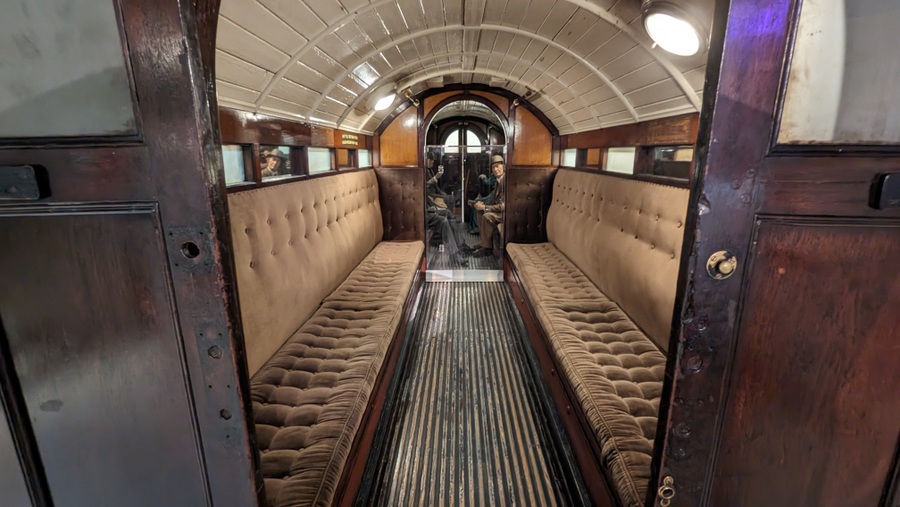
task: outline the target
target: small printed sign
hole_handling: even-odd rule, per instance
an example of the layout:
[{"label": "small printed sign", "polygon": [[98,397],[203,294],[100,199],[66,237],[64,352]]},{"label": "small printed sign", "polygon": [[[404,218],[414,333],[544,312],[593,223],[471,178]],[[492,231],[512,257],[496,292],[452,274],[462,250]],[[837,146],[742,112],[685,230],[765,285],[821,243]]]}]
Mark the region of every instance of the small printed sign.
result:
[{"label": "small printed sign", "polygon": [[342,145],[351,145],[358,146],[358,135],[343,133],[342,136]]}]

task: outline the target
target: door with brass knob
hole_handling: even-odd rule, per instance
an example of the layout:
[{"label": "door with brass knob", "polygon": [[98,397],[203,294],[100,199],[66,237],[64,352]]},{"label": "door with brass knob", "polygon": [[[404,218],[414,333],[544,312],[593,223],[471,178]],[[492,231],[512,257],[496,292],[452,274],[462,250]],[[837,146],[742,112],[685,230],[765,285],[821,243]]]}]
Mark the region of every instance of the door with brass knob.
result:
[{"label": "door with brass knob", "polygon": [[868,58],[868,48],[883,47],[896,38],[900,4],[895,0],[818,1],[810,0],[734,0],[718,2],[711,32],[708,64],[680,273],[681,280],[660,406],[658,431],[647,504],[692,507],[740,506],[745,507],[793,506],[846,507],[900,506],[899,403],[885,403],[885,393],[900,392],[897,340],[900,275],[896,261],[900,248],[900,196],[890,182],[900,166],[900,124],[896,120],[900,76],[885,77],[884,68],[900,68],[900,53],[881,52],[878,59]]}]

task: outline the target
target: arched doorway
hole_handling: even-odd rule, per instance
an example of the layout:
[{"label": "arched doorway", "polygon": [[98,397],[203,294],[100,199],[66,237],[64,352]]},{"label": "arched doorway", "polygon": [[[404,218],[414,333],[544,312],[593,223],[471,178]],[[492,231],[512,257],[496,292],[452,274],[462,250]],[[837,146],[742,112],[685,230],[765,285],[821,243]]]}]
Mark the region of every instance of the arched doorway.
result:
[{"label": "arched doorway", "polygon": [[496,209],[504,191],[496,189],[505,181],[492,173],[491,157],[497,155],[505,158],[509,132],[507,117],[489,100],[477,96],[466,95],[451,97],[437,105],[426,119],[425,173],[426,191],[427,266],[432,278],[501,279],[502,238],[502,209]]}]

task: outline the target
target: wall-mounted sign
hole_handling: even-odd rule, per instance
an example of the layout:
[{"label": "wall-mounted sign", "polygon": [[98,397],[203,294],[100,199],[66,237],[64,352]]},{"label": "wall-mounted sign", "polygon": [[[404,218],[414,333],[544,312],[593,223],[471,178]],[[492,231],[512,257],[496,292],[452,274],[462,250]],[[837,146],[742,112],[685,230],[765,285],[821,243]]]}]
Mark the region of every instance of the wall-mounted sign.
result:
[{"label": "wall-mounted sign", "polygon": [[351,145],[358,146],[358,135],[343,133],[342,136],[342,145]]}]

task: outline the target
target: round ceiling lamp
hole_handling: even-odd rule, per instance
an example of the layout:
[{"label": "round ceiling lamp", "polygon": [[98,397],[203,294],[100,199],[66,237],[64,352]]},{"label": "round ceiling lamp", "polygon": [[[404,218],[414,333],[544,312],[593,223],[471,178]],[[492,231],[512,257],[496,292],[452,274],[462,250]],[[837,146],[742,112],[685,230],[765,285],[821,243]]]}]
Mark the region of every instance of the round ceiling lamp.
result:
[{"label": "round ceiling lamp", "polygon": [[395,85],[392,83],[383,86],[371,93],[366,102],[366,104],[369,110],[380,111],[387,109],[393,104],[397,96],[395,89]]},{"label": "round ceiling lamp", "polygon": [[642,6],[642,14],[644,27],[655,43],[668,52],[681,56],[691,56],[707,49],[707,33],[702,24],[688,10],[677,3],[666,0],[644,0]]},{"label": "round ceiling lamp", "polygon": [[393,103],[396,97],[396,93],[392,92],[377,100],[374,106],[375,111],[379,111],[384,110],[390,107]]}]

